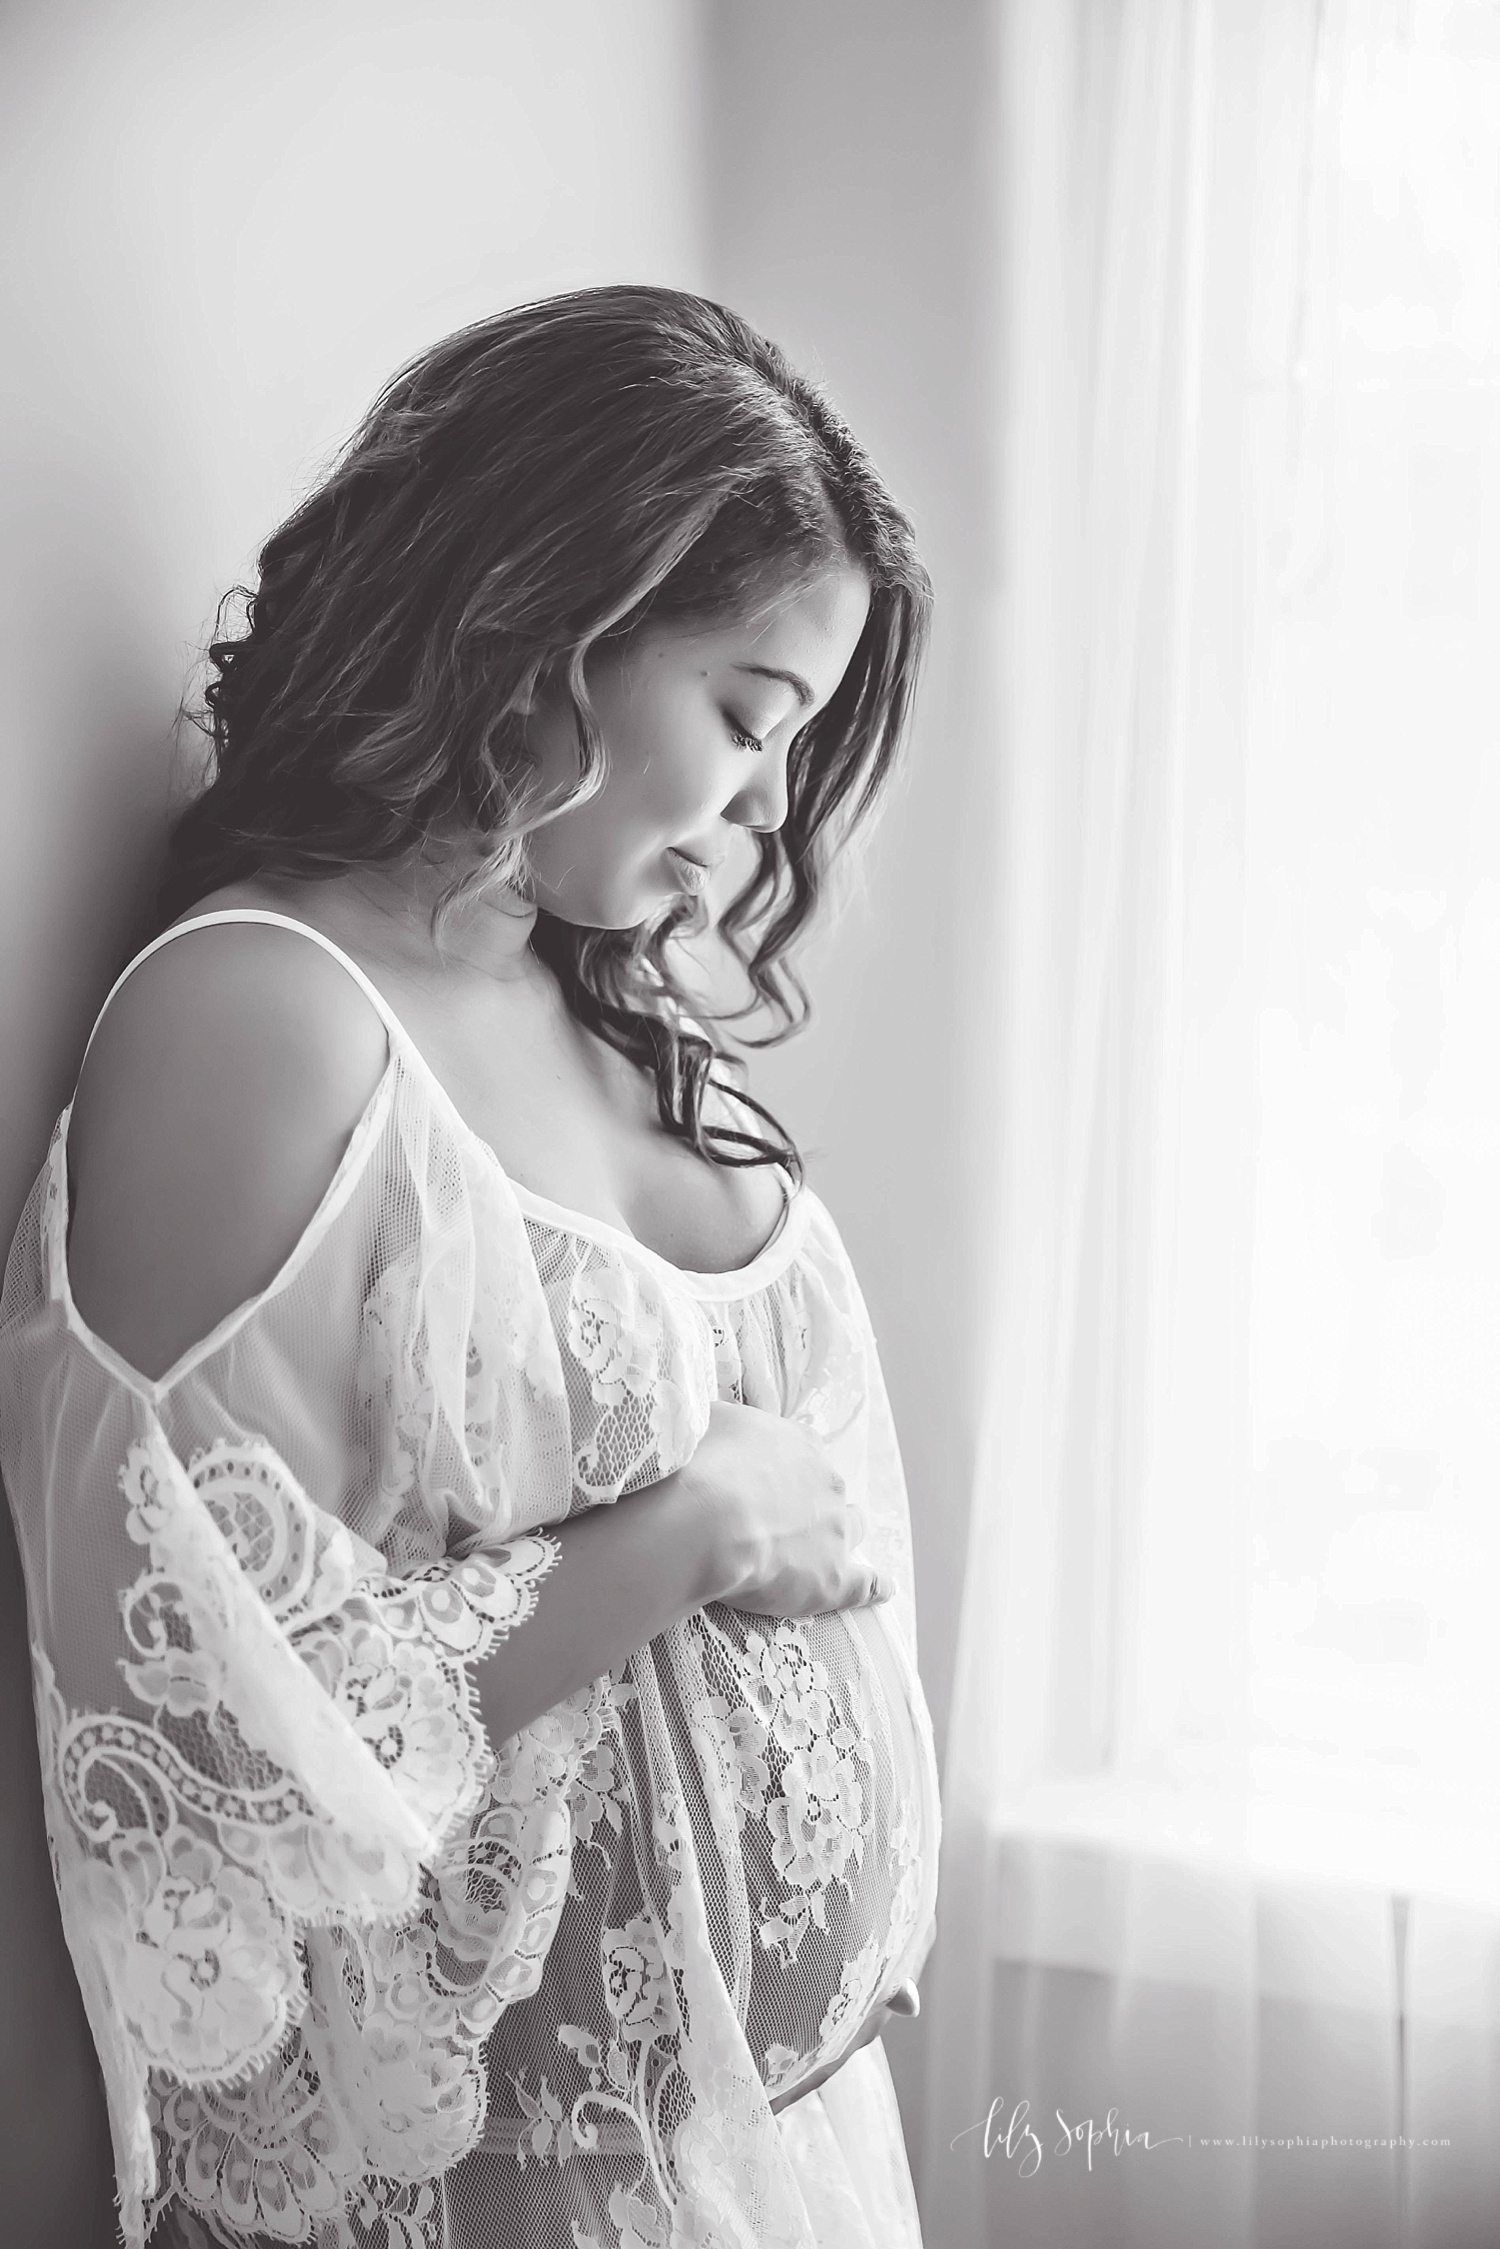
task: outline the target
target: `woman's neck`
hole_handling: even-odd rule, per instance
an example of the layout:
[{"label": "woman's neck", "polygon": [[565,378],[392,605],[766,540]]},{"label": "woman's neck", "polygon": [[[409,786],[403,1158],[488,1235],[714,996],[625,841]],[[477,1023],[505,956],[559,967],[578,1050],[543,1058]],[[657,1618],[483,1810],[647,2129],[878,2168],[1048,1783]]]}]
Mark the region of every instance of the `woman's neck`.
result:
[{"label": "woman's neck", "polygon": [[[529,947],[537,908],[508,885],[464,898],[445,922],[442,934],[443,957],[504,984],[535,983],[543,974],[542,965]],[[356,894],[380,912],[424,958],[435,952],[430,932],[430,916],[442,890],[456,872],[456,865],[425,861],[410,869],[361,868],[351,874]]]}]

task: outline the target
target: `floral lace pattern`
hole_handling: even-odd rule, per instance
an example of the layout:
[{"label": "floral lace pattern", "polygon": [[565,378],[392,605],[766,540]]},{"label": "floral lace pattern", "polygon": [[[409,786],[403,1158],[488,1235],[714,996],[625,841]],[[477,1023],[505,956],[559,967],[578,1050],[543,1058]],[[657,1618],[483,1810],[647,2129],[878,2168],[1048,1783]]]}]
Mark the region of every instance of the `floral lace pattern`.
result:
[{"label": "floral lace pattern", "polygon": [[[462,1669],[531,1612],[538,1580],[558,1557],[555,1540],[523,1536],[503,1555],[393,1582],[382,1559],[314,1507],[267,1444],[215,1445],[182,1466],[158,1434],[131,1447],[119,1474],[127,1532],[150,1560],[122,1597],[125,1684],[153,1719],[67,1713],[45,1650],[32,1646],[59,1887],[89,1934],[108,2004],[157,2085],[156,2122],[179,2138],[173,2164],[179,2186],[199,2201],[214,2146],[212,2206],[280,2239],[301,2240],[320,2200],[381,2155],[398,2178],[396,2102],[376,2099],[362,2143],[315,2092],[323,2077],[308,2058],[334,2036],[325,1991],[349,1985],[336,1956],[358,1929],[367,1949],[365,1988],[395,1992],[410,1973],[413,1923],[362,1926],[369,1917],[410,1912],[431,1840],[481,1794],[495,1764]],[[469,2114],[437,2152],[450,2158],[477,2126],[482,2100],[475,2050],[469,2052]],[[289,2071],[303,2083],[295,2133],[267,2087],[286,2087]],[[266,2112],[248,2138],[229,2129],[230,2113]],[[350,1770],[332,1790],[324,1761],[331,1749]],[[299,1737],[286,1709],[334,1738]],[[558,1896],[566,1873],[566,1844],[556,1848]],[[220,2097],[213,2088],[238,2078],[245,2090]]]},{"label": "floral lace pattern", "polygon": [[597,1255],[584,1259],[573,1278],[567,1305],[567,1340],[576,1363],[587,1373],[593,1403],[603,1411],[591,1419],[590,1437],[575,1457],[575,1479],[590,1496],[617,1496],[644,1454],[677,1462],[691,1450],[693,1431],[687,1398],[679,1382],[662,1374],[663,1304],[620,1260]]},{"label": "floral lace pattern", "polygon": [[[870,1708],[863,1730],[851,1722],[852,1686],[841,1690],[802,1626],[711,1611],[694,1616],[681,1632],[732,1692],[709,1689],[666,1636],[625,1667],[634,1702],[614,1683],[620,1733],[605,1740],[623,1824],[609,1827],[608,1889],[587,1880],[573,1888],[537,2002],[545,2010],[529,2042],[524,2015],[502,2018],[489,2051],[491,2092],[486,2147],[511,2149],[517,2188],[490,2205],[502,2232],[518,2229],[529,2204],[519,2183],[533,2173],[573,2179],[592,2214],[578,2234],[615,2248],[622,2239],[675,2239],[670,2228],[704,2223],[706,2240],[733,2240],[737,2189],[729,2189],[718,2233],[704,2214],[753,2160],[771,2094],[790,2088],[845,2045],[897,1973],[915,1932],[922,1868],[915,1808],[888,1794],[897,1755]],[[691,1966],[703,1957],[710,1899],[746,1907],[765,1891],[729,1949],[715,1936],[718,2049],[688,1987]],[[766,2023],[787,2021],[827,1977],[821,1961],[799,1975],[800,1947],[839,1945],[861,1918],[869,1934],[845,1956],[795,2044],[766,2035]],[[666,1712],[670,1689],[694,1679],[684,1716],[692,1755],[667,1768],[653,1753],[653,1726],[645,1715],[625,1724],[625,1711]],[[679,1774],[699,1770],[711,1825],[689,1821]],[[584,1959],[598,1961],[597,1997],[582,2015],[564,2012],[568,1996],[582,1997]],[[629,1913],[609,1908],[630,1876],[650,1905]],[[561,2050],[552,2065],[538,2059],[538,2048],[554,2034]],[[766,2210],[759,2240],[780,2239]],[[885,1901],[873,1929],[867,1920],[873,1896]],[[648,1775],[667,1771],[668,1786],[648,1787]]]},{"label": "floral lace pattern", "polygon": [[[669,1267],[523,1215],[494,1159],[454,1136],[401,1058],[317,1242],[166,1394],[128,1380],[77,1326],[66,1299],[66,1177],[56,1141],[13,1257],[0,1327],[0,1439],[25,1423],[16,1401],[43,1393],[49,1354],[71,1354],[55,1425],[3,1457],[33,1599],[33,1671],[48,1832],[65,1927],[106,2082],[126,2249],[165,2219],[195,2248],[450,2249],[459,2238],[514,2238],[553,2249],[815,2249],[804,2190],[769,2100],[838,2054],[911,1957],[935,1889],[936,1772],[913,1654],[905,1493],[863,1303],[829,1220],[805,1199],[751,1288],[675,1285]],[[762,1617],[710,1604],[504,1740],[486,1733],[474,1668],[530,1616],[561,1547],[548,1528],[582,1507],[618,1503],[689,1458],[719,1396],[799,1419],[826,1447],[868,1516],[868,1551],[899,1589],[882,1616]],[[91,1525],[107,1607],[59,1631],[50,1588],[68,1587],[80,1519]]]},{"label": "floral lace pattern", "polygon": [[740,1814],[761,1818],[770,1834],[772,1862],[789,1896],[758,1928],[760,1944],[779,1947],[788,1963],[794,1963],[807,1926],[826,1928],[826,1893],[830,1883],[861,1863],[869,1822],[867,1802],[873,1763],[862,1732],[836,1706],[828,1671],[793,1625],[782,1621],[768,1634],[752,1628],[746,1632],[744,1656],[737,1661],[742,1698],[731,1707],[722,1696],[712,1697],[706,1716],[727,1729],[733,1749],[724,1771]]},{"label": "floral lace pattern", "polygon": [[572,1410],[573,1439],[570,1469],[574,1505],[608,1503],[666,1474],[688,1460],[704,1432],[714,1387],[710,1340],[693,1306],[674,1299],[655,1273],[582,1236],[565,1235],[535,1219],[527,1219],[528,1239],[561,1349]]}]

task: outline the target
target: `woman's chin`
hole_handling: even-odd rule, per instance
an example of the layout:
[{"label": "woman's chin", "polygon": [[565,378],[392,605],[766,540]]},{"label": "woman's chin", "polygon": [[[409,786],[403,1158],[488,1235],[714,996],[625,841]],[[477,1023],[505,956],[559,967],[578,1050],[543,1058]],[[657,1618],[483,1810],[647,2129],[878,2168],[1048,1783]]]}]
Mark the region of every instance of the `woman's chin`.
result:
[{"label": "woman's chin", "polygon": [[621,878],[585,889],[580,886],[555,891],[536,885],[536,903],[554,917],[578,927],[606,930],[630,930],[663,920],[686,896],[680,886],[647,870],[633,879]]}]

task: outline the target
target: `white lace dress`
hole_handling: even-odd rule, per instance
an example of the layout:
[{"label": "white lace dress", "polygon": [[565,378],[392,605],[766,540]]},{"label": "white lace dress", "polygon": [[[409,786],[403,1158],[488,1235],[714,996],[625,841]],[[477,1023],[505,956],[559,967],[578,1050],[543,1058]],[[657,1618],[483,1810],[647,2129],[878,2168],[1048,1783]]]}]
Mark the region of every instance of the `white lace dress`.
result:
[{"label": "white lace dress", "polygon": [[[47,1820],[63,1920],[107,2087],[124,2243],[308,2243],[345,2249],[918,2249],[920,2234],[890,2075],[879,2040],[780,2114],[768,2104],[842,2050],[876,2003],[922,1963],[933,1933],[940,1814],[930,1721],[917,1672],[909,1526],[902,1469],[866,1308],[831,1215],[804,1185],[767,1248],[733,1274],[686,1274],[621,1232],[524,1191],[468,1128],[372,983],[316,930],[249,910],[198,918],[282,921],[336,953],[386,1020],[391,1058],[308,1228],[274,1281],[150,1382],[86,1327],[68,1288],[65,1109],[14,1239],[0,1302],[0,1457],[25,1568]],[[843,1613],[780,1621],[710,1604],[504,1742],[486,1739],[471,1674],[500,1637],[523,1629],[560,1547],[544,1527],[652,1483],[692,1455],[716,1394],[800,1418],[826,1440],[871,1526],[867,1546],[896,1598]]]}]

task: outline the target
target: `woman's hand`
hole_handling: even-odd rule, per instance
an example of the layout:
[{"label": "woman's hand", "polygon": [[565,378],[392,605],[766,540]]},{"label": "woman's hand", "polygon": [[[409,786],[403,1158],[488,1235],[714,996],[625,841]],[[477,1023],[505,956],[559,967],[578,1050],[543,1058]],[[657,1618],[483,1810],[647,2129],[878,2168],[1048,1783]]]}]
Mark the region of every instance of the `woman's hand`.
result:
[{"label": "woman's hand", "polygon": [[919,2000],[915,1982],[908,1979],[885,2000],[876,2004],[851,2045],[834,2061],[827,2064],[789,2091],[772,2099],[769,2105],[775,2114],[820,2086],[836,2073],[853,2054],[882,2034],[893,2014],[913,2016],[919,2011]]},{"label": "woman's hand", "polygon": [[738,1609],[780,1617],[795,1617],[845,1609],[890,1596],[894,1588],[880,1583],[871,1564],[856,1553],[867,1528],[861,1510],[851,1502],[822,1442],[794,1420],[760,1409],[715,1399],[704,1439],[676,1478],[697,1530],[711,1541],[718,1599]]}]

